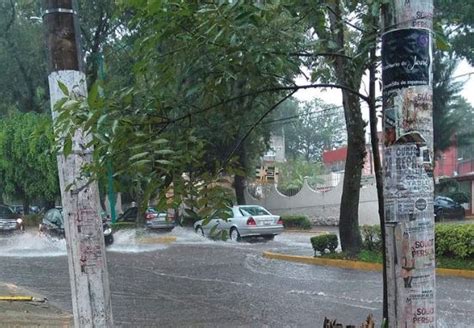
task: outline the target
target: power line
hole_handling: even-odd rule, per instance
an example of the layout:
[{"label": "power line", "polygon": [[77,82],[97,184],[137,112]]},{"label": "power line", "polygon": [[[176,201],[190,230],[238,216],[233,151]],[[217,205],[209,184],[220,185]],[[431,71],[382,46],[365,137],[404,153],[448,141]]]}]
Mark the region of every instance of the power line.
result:
[{"label": "power line", "polygon": [[281,122],[290,121],[298,118],[301,116],[306,115],[306,117],[315,115],[319,114],[326,115],[335,115],[338,113],[325,113],[331,110],[344,108],[341,106],[333,106],[335,107],[331,107],[320,110],[307,113],[302,113],[295,115],[282,118],[278,119],[270,120],[260,123],[263,124],[269,124]]}]

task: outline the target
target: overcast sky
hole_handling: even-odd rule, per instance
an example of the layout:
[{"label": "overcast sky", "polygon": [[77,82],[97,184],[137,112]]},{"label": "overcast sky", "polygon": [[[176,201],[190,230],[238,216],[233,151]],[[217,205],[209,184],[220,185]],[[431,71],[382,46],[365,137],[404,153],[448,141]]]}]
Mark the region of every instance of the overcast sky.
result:
[{"label": "overcast sky", "polygon": [[[328,89],[324,91],[320,89],[303,89],[295,93],[296,98],[301,101],[308,101],[316,97],[321,99],[326,103],[338,105],[342,106],[342,98],[341,91],[336,89]],[[474,108],[474,67],[470,66],[464,59],[459,65],[453,76],[455,77],[460,75],[465,75],[460,77],[455,80],[460,81],[465,81],[464,87],[461,95],[466,98]],[[363,117],[368,123],[369,119],[369,113],[367,104],[363,101],[361,103]],[[366,75],[364,80],[365,84],[362,85],[360,92],[365,95],[368,94],[368,79]],[[296,83],[299,85],[311,84],[303,75],[296,79]],[[382,131],[381,108],[378,108],[378,130]],[[379,95],[381,94],[380,88],[380,83],[376,83],[376,90]],[[370,137],[370,129],[366,128],[366,135],[368,141]],[[473,73],[470,75],[466,75],[470,73]]]},{"label": "overcast sky", "polygon": [[[299,90],[295,95],[296,98],[302,101],[310,100],[316,97],[320,98],[325,102],[338,105],[342,105],[341,96],[341,91],[334,89],[327,89],[326,91],[322,91],[317,89],[307,89],[303,90]],[[466,61],[462,61],[453,75],[456,76],[469,73],[473,73],[472,75],[468,76],[459,77],[456,81],[465,81],[464,88],[461,94],[463,96],[474,106],[474,71],[474,67],[470,66]],[[306,80],[304,76],[300,76],[297,80],[297,85],[309,84],[310,82]],[[365,85],[363,85],[360,91],[364,94],[367,94]],[[379,86],[377,82],[377,90],[380,94]],[[364,104],[363,107],[367,107]]]}]

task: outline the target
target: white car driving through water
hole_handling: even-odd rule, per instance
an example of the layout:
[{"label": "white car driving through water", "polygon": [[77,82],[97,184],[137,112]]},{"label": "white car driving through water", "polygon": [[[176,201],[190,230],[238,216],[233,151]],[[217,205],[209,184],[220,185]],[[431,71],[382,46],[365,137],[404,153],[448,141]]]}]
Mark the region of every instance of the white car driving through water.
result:
[{"label": "white car driving through water", "polygon": [[262,207],[257,205],[241,205],[237,206],[234,206],[228,209],[226,215],[228,218],[227,220],[219,218],[212,219],[204,226],[204,220],[195,221],[194,228],[195,232],[207,237],[212,231],[216,232],[221,231],[227,231],[231,240],[239,241],[243,238],[248,237],[262,237],[268,240],[272,240],[275,236],[283,231],[283,223],[280,217],[276,215],[272,215],[269,211]]}]

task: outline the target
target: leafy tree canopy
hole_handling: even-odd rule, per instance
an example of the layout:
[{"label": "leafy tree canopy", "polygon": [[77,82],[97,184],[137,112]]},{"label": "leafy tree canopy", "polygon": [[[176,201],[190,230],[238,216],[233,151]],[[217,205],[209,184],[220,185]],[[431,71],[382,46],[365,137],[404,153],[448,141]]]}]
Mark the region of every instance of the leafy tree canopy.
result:
[{"label": "leafy tree canopy", "polygon": [[17,109],[23,112],[33,111],[38,112],[44,112],[48,105],[46,65],[46,55],[44,49],[42,24],[38,17],[39,13],[33,1],[1,1],[0,6],[0,70],[2,74],[0,81],[0,114],[4,114],[10,110]]},{"label": "leafy tree canopy", "polygon": [[26,206],[33,200],[45,202],[54,202],[59,195],[59,187],[56,158],[53,151],[54,139],[51,120],[47,114],[13,112],[3,118],[0,122],[0,181],[2,181],[2,193],[10,199],[22,199]]},{"label": "leafy tree canopy", "polygon": [[[280,101],[288,96],[288,92],[278,92],[278,88],[292,84],[292,77],[299,72],[300,59],[286,56],[303,38],[302,33],[295,33],[296,19],[280,6],[270,4],[261,6],[249,4],[211,4],[151,2],[135,1],[120,9],[134,14],[122,39],[105,47],[105,53],[119,47],[124,39],[133,42],[125,45],[126,50],[118,54],[135,59],[130,76],[96,83],[91,89],[87,107],[78,99],[63,100],[58,133],[69,136],[78,125],[94,136],[96,166],[89,168],[97,174],[102,173],[107,160],[112,159],[116,175],[127,177],[143,187],[143,198],[148,200],[156,190],[166,190],[172,186],[175,200],[190,193],[190,182],[216,175],[221,172],[245,175],[242,171],[252,166],[252,160],[264,151],[269,134],[256,124]],[[121,70],[108,63],[110,70],[114,72]],[[70,149],[70,141],[65,142],[66,154]],[[255,92],[262,89],[272,90],[276,92]],[[246,148],[244,157],[237,152]],[[111,63],[124,64],[114,58]]]}]

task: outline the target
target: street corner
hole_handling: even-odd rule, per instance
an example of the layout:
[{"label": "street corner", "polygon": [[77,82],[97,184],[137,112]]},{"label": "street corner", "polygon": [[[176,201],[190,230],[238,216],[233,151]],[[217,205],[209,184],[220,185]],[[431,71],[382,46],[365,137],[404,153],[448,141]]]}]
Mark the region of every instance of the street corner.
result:
[{"label": "street corner", "polygon": [[176,242],[177,238],[176,236],[147,236],[145,237],[137,238],[137,244],[170,244]]},{"label": "street corner", "polygon": [[54,327],[73,327],[73,319],[70,313],[48,303],[46,298],[38,294],[25,289],[13,284],[0,283],[0,321],[2,326],[14,327],[21,326]]}]

